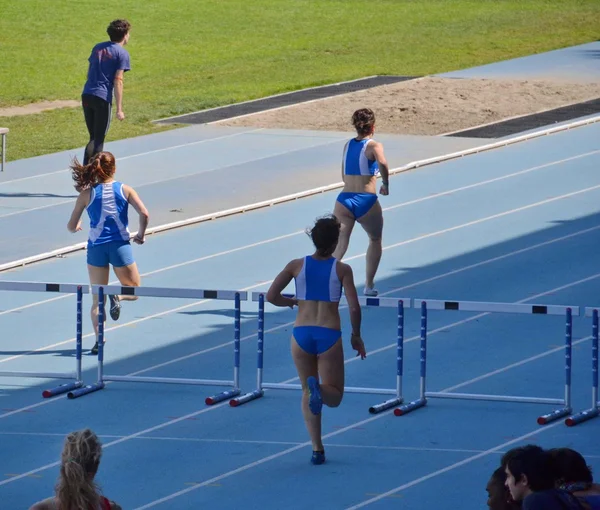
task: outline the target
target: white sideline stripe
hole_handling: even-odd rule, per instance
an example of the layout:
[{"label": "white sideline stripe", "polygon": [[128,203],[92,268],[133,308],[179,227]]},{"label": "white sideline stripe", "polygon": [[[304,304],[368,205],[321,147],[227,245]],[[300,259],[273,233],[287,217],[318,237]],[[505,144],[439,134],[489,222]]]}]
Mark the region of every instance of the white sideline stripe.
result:
[{"label": "white sideline stripe", "polygon": [[[342,187],[343,183],[333,184],[293,194],[239,207],[204,215],[154,227],[147,230],[148,235],[155,233],[232,215],[278,204],[321,193]],[[600,121],[600,115],[590,119],[552,128],[534,133],[461,151],[414,162],[389,170],[391,175],[428,165],[500,147],[538,137]],[[87,243],[83,242],[48,252],[28,257],[0,265],[0,271],[55,257],[59,255],[74,252],[85,248]],[[582,157],[593,153],[587,153],[572,158]],[[135,236],[136,232],[130,235]]]},{"label": "white sideline stripe", "polygon": [[475,188],[482,185],[493,183],[539,170],[571,161],[600,153],[600,149],[584,153],[529,168],[487,180],[467,185],[451,190],[440,192],[424,197],[405,202],[397,205],[390,206],[382,210],[385,211],[392,210],[400,207],[404,207],[425,201],[432,198],[436,198],[446,196],[459,191],[463,191]]},{"label": "white sideline stripe", "polygon": [[344,510],[356,510],[406,489],[438,476],[491,454],[496,453],[505,448],[558,426],[562,424],[560,420],[543,427],[522,435],[516,438],[498,445],[482,452],[462,460],[444,468],[437,470],[426,475],[399,486],[391,490],[353,506],[347,508]]},{"label": "white sideline stripe", "polygon": [[[532,250],[594,231],[600,229],[600,226],[595,226],[533,245],[505,254],[453,270],[439,275],[404,286],[400,290],[408,289],[422,284],[434,281],[500,260]],[[304,231],[299,231],[289,234],[269,239],[248,245],[201,257],[200,258],[176,264],[141,274],[141,276],[147,276],[173,269],[236,252],[249,248],[265,244],[304,233]],[[23,310],[33,307],[69,297],[71,296],[61,296],[54,298],[40,301],[12,309],[0,311],[0,316],[6,314]],[[380,296],[388,295],[388,292],[380,294]],[[115,284],[119,282],[115,280],[110,284]],[[29,351],[32,353],[36,351]]]},{"label": "white sideline stripe", "polygon": [[[486,222],[490,220],[499,218],[536,207],[567,198],[598,189],[600,188],[600,185],[596,185],[588,188],[569,193],[517,208],[513,209],[475,220],[459,225],[438,231],[426,234],[407,240],[396,243],[382,248],[385,250],[412,243],[421,240],[458,230],[471,226]],[[349,258],[343,260],[351,260]]]},{"label": "white sideline stripe", "polygon": [[[303,444],[297,441],[244,440],[186,437],[152,436],[139,436],[134,439],[150,441],[216,443],[248,444],[267,445],[286,445],[293,446]],[[385,451],[407,451],[428,452],[451,453],[480,453],[486,450],[476,449],[450,448],[441,448],[401,446],[366,445],[339,443],[324,443],[324,447],[334,448],[369,449]],[[64,438],[69,433],[22,432],[0,431],[0,435],[13,436],[54,437]],[[98,434],[99,439],[118,439],[126,436],[109,434]],[[600,455],[586,454],[582,454],[586,458],[600,458]],[[497,454],[503,454],[507,452],[498,450]]]},{"label": "white sideline stripe", "polygon": [[[304,232],[302,231],[292,233],[268,239],[240,247],[215,253],[198,258],[157,269],[149,272],[141,273],[142,277],[150,276],[158,273],[215,258],[258,246],[288,238]],[[10,313],[19,311],[58,300],[67,298],[71,296],[59,296],[57,297],[32,303],[0,312],[0,316]],[[108,284],[119,284],[118,280],[114,280]],[[46,348],[54,347],[57,345],[47,346]],[[0,360],[1,363],[7,360]],[[30,353],[37,352],[35,351],[30,351]]]},{"label": "white sideline stripe", "polygon": [[21,214],[36,211],[66,204],[74,202],[77,199],[72,199],[54,203],[45,205],[16,211],[0,215],[0,218],[4,218]]},{"label": "white sideline stripe", "polygon": [[[593,275],[561,286],[515,302],[518,303],[523,303],[528,301],[534,299],[555,293],[560,291],[592,280],[600,277],[600,273],[598,273]],[[449,328],[477,320],[491,314],[488,312],[486,313],[481,313],[471,317],[428,331],[428,337],[436,333],[444,331]],[[396,347],[396,343],[393,343],[370,352],[370,355],[376,354]],[[420,340],[420,335],[416,335],[405,340],[404,343]],[[404,288],[398,288],[387,292],[389,293],[396,292]],[[347,361],[349,362],[356,361],[361,358],[352,358]],[[446,390],[440,390],[441,393]],[[453,390],[458,386],[454,386]]]},{"label": "white sideline stripe", "polygon": [[[565,351],[565,346],[561,346],[530,357],[520,361],[511,364],[488,373],[463,382],[448,388],[439,393],[451,392],[456,389],[466,386],[512,369],[548,356],[557,352]],[[588,336],[572,342],[572,347],[578,345],[591,339],[591,336]]]},{"label": "white sideline stripe", "polygon": [[[217,140],[225,139],[234,137],[258,131],[264,130],[264,128],[256,128],[241,132],[220,136],[213,138],[196,141],[167,147],[121,157],[118,159],[120,161],[146,155],[189,146],[213,142]],[[59,173],[68,172],[68,168],[51,172],[14,179],[7,181],[0,182],[0,186],[7,184],[54,175]]]},{"label": "white sideline stripe", "polygon": [[[478,267],[485,265],[517,255],[542,247],[559,242],[600,229],[600,225],[586,229],[585,229],[563,236],[546,241],[520,249],[476,263],[458,268],[442,274],[438,275],[410,284],[394,290],[396,291],[409,289],[420,285],[434,281]],[[379,295],[386,295],[390,292],[386,292]]]},{"label": "white sideline stripe", "polygon": [[[383,208],[383,211],[386,211],[430,200],[457,192],[495,182],[500,179],[511,177],[550,166],[554,164],[559,164],[570,160],[588,156],[600,151],[593,151],[551,163],[526,169],[509,175],[484,181],[423,197],[399,204]],[[304,233],[304,229],[292,233],[283,235],[225,251],[176,264],[152,271],[140,274],[142,276],[148,276],[213,258],[280,240]],[[64,297],[58,297],[49,300],[45,300],[2,312],[0,312],[0,315],[29,308],[38,304],[44,304]],[[582,233],[594,230],[600,227],[592,227],[591,229],[580,231]],[[564,237],[565,240],[571,236],[579,235],[579,233],[574,233]],[[85,248],[84,243],[81,243],[80,249]],[[4,270],[4,266],[0,266],[0,271]],[[111,283],[118,283],[118,281],[114,281]],[[434,277],[431,281],[438,277]],[[561,240],[564,238],[557,238]]]},{"label": "white sideline stripe", "polygon": [[[310,440],[291,448],[242,467],[210,480],[194,486],[186,490],[164,498],[157,502],[149,503],[151,505],[168,500],[200,487],[256,466],[273,459],[292,452],[311,444]],[[141,431],[105,444],[104,448],[138,437],[210,411],[224,406],[229,402],[223,402],[211,407],[200,410]],[[59,465],[59,461],[35,469],[7,479],[0,482],[0,487],[17,480]],[[383,413],[325,435],[323,439],[329,438],[356,427],[376,420],[388,414]],[[599,274],[545,292],[519,301],[521,302],[558,291],[599,276]],[[1,418],[54,402],[61,401],[63,398],[42,402],[0,415]],[[437,331],[446,330],[452,327],[479,318],[475,317],[442,327],[430,332],[429,336]],[[392,343],[390,346],[371,352],[370,356],[396,345]],[[282,385],[299,379],[297,376],[281,382]],[[346,364],[361,358],[351,358],[343,362]],[[135,375],[151,369],[148,368],[128,375]],[[420,338],[416,336],[407,340],[406,342]],[[278,329],[285,326],[279,326],[272,329]],[[137,510],[149,507],[145,506]],[[549,428],[556,424],[545,427]]]},{"label": "white sideline stripe", "polygon": [[[203,299],[182,306],[156,313],[146,317],[141,318],[104,329],[105,333],[107,332],[126,327],[154,318],[177,312],[192,307],[197,306],[214,300],[212,299]],[[75,338],[70,338],[70,339],[37,349],[24,354],[21,354],[0,360],[0,363],[20,358],[31,353],[43,351],[48,349],[67,344],[76,340]],[[260,282],[251,286],[240,290],[245,291],[270,283],[269,281],[265,282]],[[96,333],[89,333],[82,336],[82,340],[90,337],[94,337]],[[136,375],[149,370],[147,369],[127,375]],[[219,347],[222,347],[233,344],[233,341],[224,344],[220,344]],[[8,414],[1,414],[0,418],[2,418]],[[215,348],[209,348],[210,351]],[[16,411],[11,412],[15,413]]]},{"label": "white sideline stripe", "polygon": [[[332,139],[325,142],[317,143],[309,147],[303,147],[270,154],[256,158],[230,164],[206,169],[201,172],[197,173],[179,175],[166,178],[157,179],[153,181],[145,182],[137,185],[135,189],[139,189],[161,183],[170,183],[177,180],[194,177],[216,171],[226,170],[232,168],[273,158],[328,145],[341,142],[347,138]],[[75,198],[69,200],[29,209],[23,209],[9,213],[4,215],[0,215],[0,218],[28,213],[28,212],[62,205],[75,202]],[[156,233],[159,226],[147,230],[148,234]],[[167,149],[158,149],[150,152],[160,152]],[[124,157],[123,160],[129,157]]]},{"label": "white sideline stripe", "polygon": [[[382,248],[386,250],[450,232],[456,230],[493,219],[541,205],[567,197],[586,192],[600,187],[599,185],[563,195],[525,206],[500,213],[463,224],[438,231],[426,234]],[[195,305],[198,303],[191,303],[191,304],[162,312],[116,326],[108,328],[104,331],[109,331],[123,327],[187,308]],[[0,364],[32,353],[41,351],[64,345],[76,339],[72,338],[71,339],[40,348],[7,358],[0,360]],[[366,253],[344,258],[345,262],[363,257]],[[272,279],[259,285],[251,286],[241,290],[250,290],[266,283],[270,283]],[[390,291],[385,293],[379,294],[380,298],[394,291]],[[83,338],[88,338],[94,335],[91,333],[83,336]],[[460,270],[455,270],[449,274],[457,273]],[[500,260],[497,256],[494,260]],[[544,245],[550,242],[540,244]],[[402,287],[400,290],[408,287]],[[468,267],[476,267],[476,265]],[[224,346],[230,344],[222,344]],[[568,235],[563,238],[568,238]],[[432,281],[430,279],[425,281]],[[588,230],[582,232],[590,231]]]}]

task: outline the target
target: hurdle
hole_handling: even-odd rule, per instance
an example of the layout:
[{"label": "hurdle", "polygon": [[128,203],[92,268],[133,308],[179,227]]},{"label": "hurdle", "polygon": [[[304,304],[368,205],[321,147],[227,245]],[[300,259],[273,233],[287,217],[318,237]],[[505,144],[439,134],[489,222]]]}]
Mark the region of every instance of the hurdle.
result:
[{"label": "hurdle", "polygon": [[585,308],[585,317],[592,317],[592,406],[588,409],[569,417],[565,420],[565,424],[570,427],[574,426],[580,423],[587,421],[600,415],[600,403],[598,399],[598,351],[599,337],[598,326],[599,320],[598,315],[599,313],[598,308]]},{"label": "hurdle", "polygon": [[[104,389],[107,381],[120,382],[160,383],[188,385],[224,386],[233,388],[215,395],[207,397],[204,402],[209,406],[231,398],[241,393],[239,381],[240,365],[240,344],[241,300],[247,300],[247,292],[238,291],[173,288],[141,287],[132,287],[113,285],[91,285],[91,293],[98,296],[98,376],[96,382],[74,390],[68,393],[68,398],[73,399]],[[123,295],[143,297],[152,297],[223,300],[234,301],[235,307],[234,332],[234,357],[233,380],[226,380],[135,376],[104,374],[104,353],[105,345],[104,320],[106,316],[104,300],[105,295]]]},{"label": "hurdle", "polygon": [[[468,400],[479,400],[560,405],[564,407],[541,416],[537,419],[537,424],[544,425],[569,415],[572,411],[571,402],[572,330],[572,315],[580,316],[580,309],[576,306],[542,305],[531,304],[457,301],[414,299],[414,308],[420,301],[421,319],[420,360],[420,391],[419,398],[399,407],[394,410],[394,416],[402,416],[425,406],[428,398],[438,398]],[[429,309],[492,313],[506,313],[544,315],[564,315],[566,319],[565,350],[565,388],[564,399],[551,398],[463,393],[441,392],[430,392],[426,391],[427,351],[427,322]]]},{"label": "hurdle", "polygon": [[[368,411],[372,414],[377,414],[394,407],[404,402],[402,394],[403,362],[404,334],[404,319],[405,301],[410,308],[411,298],[393,298],[359,297],[359,305],[370,307],[391,307],[397,309],[397,352],[396,375],[396,388],[344,387],[344,393],[392,395],[392,398],[382,403],[371,406]],[[263,382],[264,340],[264,323],[265,319],[264,308],[265,293],[254,292],[251,296],[252,302],[259,302],[258,326],[257,371],[257,386],[255,390],[230,400],[230,406],[235,407],[262,397],[265,389],[292,390],[302,390],[301,384]],[[295,297],[291,294],[282,294],[286,297]],[[347,302],[344,297],[339,303]]]},{"label": "hurdle", "polygon": [[76,284],[61,283],[26,282],[18,281],[0,281],[0,291],[42,292],[76,294],[77,299],[76,304],[76,364],[75,371],[70,373],[58,372],[5,371],[0,371],[0,377],[10,377],[62,379],[72,380],[73,381],[42,391],[42,397],[48,398],[68,392],[83,387],[82,372],[82,306],[83,294],[89,294],[89,287]]}]

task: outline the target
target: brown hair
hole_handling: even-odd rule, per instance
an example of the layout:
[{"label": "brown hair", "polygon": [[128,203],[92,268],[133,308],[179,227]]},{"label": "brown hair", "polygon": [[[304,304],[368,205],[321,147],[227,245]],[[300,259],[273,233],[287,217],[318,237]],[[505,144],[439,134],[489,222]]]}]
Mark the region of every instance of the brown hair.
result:
[{"label": "brown hair", "polygon": [[131,24],[127,20],[123,19],[118,19],[111,22],[107,28],[107,34],[109,35],[111,42],[121,42],[125,37],[131,28]]},{"label": "brown hair", "polygon": [[75,157],[70,167],[72,171],[72,177],[79,189],[85,189],[96,184],[104,182],[111,178],[114,174],[116,169],[115,162],[115,158],[113,154],[109,152],[99,152],[91,159],[87,165],[81,165]]},{"label": "brown hair", "polygon": [[368,136],[372,131],[375,121],[375,115],[372,110],[367,108],[363,108],[355,111],[352,117],[352,122],[357,132],[361,136]]},{"label": "brown hair", "polygon": [[99,508],[100,502],[100,490],[93,480],[99,467],[102,451],[102,446],[96,434],[88,428],[80,431],[72,432],[66,437],[61,459],[60,475],[55,490],[58,510],[71,510]]}]

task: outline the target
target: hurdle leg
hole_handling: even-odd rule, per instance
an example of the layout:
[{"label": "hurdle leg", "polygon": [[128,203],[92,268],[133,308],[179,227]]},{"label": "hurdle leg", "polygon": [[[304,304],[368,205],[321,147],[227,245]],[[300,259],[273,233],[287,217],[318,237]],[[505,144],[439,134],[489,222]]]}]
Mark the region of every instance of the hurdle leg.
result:
[{"label": "hurdle leg", "polygon": [[224,391],[216,395],[210,396],[205,399],[206,405],[212,405],[233,398],[241,393],[239,380],[240,362],[240,348],[241,342],[240,338],[241,324],[241,306],[240,293],[235,293],[235,311],[234,334],[234,362],[233,385],[233,389]]},{"label": "hurdle leg", "polygon": [[48,398],[69,392],[77,388],[81,388],[83,384],[82,377],[82,308],[83,294],[82,287],[78,285],[77,292],[76,319],[76,377],[75,381],[57,386],[57,387],[45,390],[42,393],[43,398]]},{"label": "hurdle leg", "polygon": [[88,385],[86,385],[69,392],[67,396],[70,399],[74,399],[87,394],[95,392],[104,388],[105,387],[105,383],[103,379],[103,365],[104,343],[104,324],[105,316],[104,293],[103,287],[100,287],[98,297],[98,379],[96,383]]},{"label": "hurdle leg", "polygon": [[394,410],[394,416],[402,416],[412,411],[425,406],[427,402],[426,395],[426,366],[427,344],[427,307],[424,301],[421,304],[421,318],[420,363],[420,395],[418,399],[403,405]]},{"label": "hurdle leg", "polygon": [[403,403],[402,389],[403,375],[403,354],[404,332],[404,305],[402,300],[398,300],[398,321],[397,344],[397,377],[396,394],[395,398],[390,399],[382,403],[369,407],[369,414],[377,414],[386,411]]},{"label": "hurdle leg", "polygon": [[566,315],[565,355],[565,392],[564,407],[542,416],[537,419],[537,423],[540,425],[544,425],[555,421],[569,415],[572,411],[571,402],[571,383],[572,361],[572,312],[571,308],[567,308]]},{"label": "hurdle leg", "polygon": [[569,417],[565,420],[565,424],[570,427],[574,426],[580,423],[587,421],[600,415],[600,409],[598,399],[598,349],[599,345],[598,330],[598,310],[594,309],[593,312],[593,317],[592,352],[592,406],[588,409]]},{"label": "hurdle leg", "polygon": [[232,399],[229,401],[230,407],[237,407],[245,403],[255,400],[264,396],[264,391],[262,383],[263,369],[264,337],[264,295],[260,293],[259,298],[258,326],[257,369],[257,388],[253,391]]}]

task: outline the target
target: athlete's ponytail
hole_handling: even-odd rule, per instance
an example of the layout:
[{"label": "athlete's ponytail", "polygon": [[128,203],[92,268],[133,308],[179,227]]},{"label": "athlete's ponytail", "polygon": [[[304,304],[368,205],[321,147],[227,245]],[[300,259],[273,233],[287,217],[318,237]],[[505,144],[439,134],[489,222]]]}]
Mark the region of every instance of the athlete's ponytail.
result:
[{"label": "athlete's ponytail", "polygon": [[100,492],[94,481],[95,476],[99,466],[102,453],[101,443],[95,433],[89,429],[70,433],[65,440],[61,461],[60,475],[55,490],[58,510],[96,509],[100,507]]},{"label": "athlete's ponytail", "polygon": [[109,179],[114,175],[115,169],[115,159],[113,154],[109,152],[100,152],[93,156],[93,157],[87,165],[83,165],[78,162],[77,158],[74,159],[70,167],[72,171],[72,177],[76,185],[77,189],[82,190]]}]

